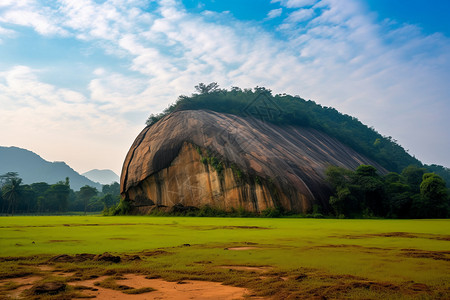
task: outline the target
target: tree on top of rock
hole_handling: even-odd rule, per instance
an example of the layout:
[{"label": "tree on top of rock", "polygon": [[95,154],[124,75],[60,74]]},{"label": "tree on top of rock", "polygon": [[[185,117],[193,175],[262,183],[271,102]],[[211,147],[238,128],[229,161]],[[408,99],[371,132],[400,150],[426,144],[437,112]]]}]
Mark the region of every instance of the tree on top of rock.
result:
[{"label": "tree on top of rock", "polygon": [[214,92],[218,90],[219,90],[219,85],[215,82],[209,83],[211,84],[205,85],[204,83],[200,83],[194,87],[199,94],[206,94]]}]

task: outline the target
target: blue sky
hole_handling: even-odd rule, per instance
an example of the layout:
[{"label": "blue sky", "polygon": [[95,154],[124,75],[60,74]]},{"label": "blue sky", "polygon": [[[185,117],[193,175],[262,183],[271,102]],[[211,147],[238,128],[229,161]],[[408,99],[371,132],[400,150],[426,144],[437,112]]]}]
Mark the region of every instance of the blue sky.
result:
[{"label": "blue sky", "polygon": [[51,161],[65,161],[79,172],[107,168],[119,173],[126,153],[150,114],[160,112],[182,94],[190,94],[199,82],[218,82],[221,87],[239,86],[243,88],[264,86],[276,92],[297,95],[356,117],[385,136],[391,136],[424,163],[435,163],[450,167],[450,47],[450,1],[398,0],[251,0],[247,1],[231,0],[156,0],[113,0],[109,1],[79,0],[42,1],[32,0],[0,0],[0,129],[0,145],[24,147]]}]

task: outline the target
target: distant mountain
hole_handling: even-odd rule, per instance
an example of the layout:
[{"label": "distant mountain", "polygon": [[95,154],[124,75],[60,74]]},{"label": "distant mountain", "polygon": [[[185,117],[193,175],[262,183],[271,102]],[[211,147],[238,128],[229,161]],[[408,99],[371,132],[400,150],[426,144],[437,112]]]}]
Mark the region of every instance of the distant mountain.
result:
[{"label": "distant mountain", "polygon": [[29,184],[37,182],[46,182],[50,184],[53,184],[59,181],[64,181],[67,176],[70,180],[70,185],[73,190],[78,190],[83,186],[88,185],[96,188],[101,191],[102,185],[92,181],[86,177],[79,174],[64,162],[50,162],[45,160],[35,153],[28,150],[16,147],[0,147],[0,174],[4,174],[8,172],[17,172],[25,184]]},{"label": "distant mountain", "polygon": [[95,182],[97,182],[103,184],[110,184],[114,182],[119,182],[119,176],[111,170],[107,169],[100,170],[98,169],[94,169],[87,172],[80,174]]}]

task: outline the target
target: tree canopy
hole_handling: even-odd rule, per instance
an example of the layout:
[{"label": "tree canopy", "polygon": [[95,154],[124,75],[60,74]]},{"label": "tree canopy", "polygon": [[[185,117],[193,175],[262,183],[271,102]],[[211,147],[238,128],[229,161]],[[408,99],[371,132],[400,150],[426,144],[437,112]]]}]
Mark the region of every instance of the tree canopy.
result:
[{"label": "tree canopy", "polygon": [[353,171],[331,165],[326,172],[327,180],[334,189],[334,195],[330,197],[330,204],[336,216],[347,217],[379,217],[402,218],[445,218],[450,216],[450,198],[444,179],[435,173],[425,173],[425,169],[412,166],[405,168],[400,174],[392,172],[382,176],[378,175],[376,169],[371,166],[362,165]]},{"label": "tree canopy", "polygon": [[119,184],[115,182],[109,185],[104,185],[100,193],[94,188],[89,186],[83,187],[83,191],[74,192],[70,187],[69,177],[54,184],[50,184],[43,182],[38,182],[30,184],[23,184],[22,180],[16,172],[10,172],[0,175],[0,213],[5,214],[34,214],[63,213],[70,211],[82,211],[97,212],[115,207],[120,202]]},{"label": "tree canopy", "polygon": [[22,179],[14,176],[14,177],[9,178],[6,182],[7,183],[2,186],[2,197],[5,201],[7,203],[8,207],[7,211],[14,215],[17,206],[19,201],[23,195],[23,187],[21,186],[22,180]]},{"label": "tree canopy", "polygon": [[[263,87],[256,87],[252,89],[242,89],[238,87],[233,87],[229,90],[219,88],[216,82],[209,84],[201,83],[195,87],[196,92],[189,96],[180,95],[176,102],[159,114],[151,114],[147,121],[147,125],[150,126],[172,112],[183,110],[210,110],[223,113],[233,114],[239,116],[257,118],[279,125],[289,125],[310,127],[324,132],[377,162],[389,171],[400,172],[405,168],[411,165],[423,167],[422,163],[410,154],[391,137],[383,136],[372,128],[367,127],[356,118],[339,112],[333,108],[320,105],[311,100],[306,100],[299,97],[285,94],[279,94],[273,95],[271,90]],[[446,172],[450,175],[448,169],[435,168],[438,175]]]}]

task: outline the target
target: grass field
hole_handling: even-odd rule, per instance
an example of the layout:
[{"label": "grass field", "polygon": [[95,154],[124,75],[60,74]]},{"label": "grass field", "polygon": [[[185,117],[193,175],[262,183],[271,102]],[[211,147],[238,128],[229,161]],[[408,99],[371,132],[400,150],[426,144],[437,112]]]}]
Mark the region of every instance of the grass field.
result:
[{"label": "grass field", "polygon": [[[0,217],[0,250],[1,262],[0,279],[18,277],[25,273],[42,274],[36,266],[46,264],[54,266],[60,271],[72,271],[81,270],[103,274],[105,270],[117,274],[133,273],[159,277],[169,280],[211,280],[248,288],[257,296],[280,298],[307,298],[314,297],[341,298],[402,298],[435,299],[450,298],[450,220],[359,220],[232,218],[154,217],[55,216],[51,217]],[[50,257],[62,254],[72,255],[83,253],[98,254],[108,252],[118,256],[137,255],[142,259],[137,262],[123,260],[118,264],[88,261],[81,262],[49,262]]]}]

